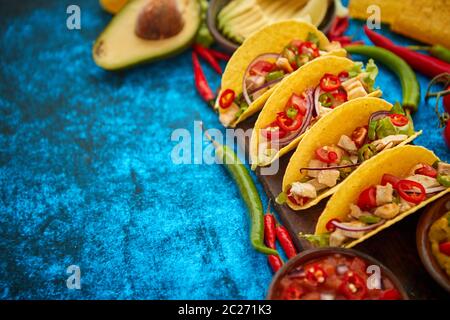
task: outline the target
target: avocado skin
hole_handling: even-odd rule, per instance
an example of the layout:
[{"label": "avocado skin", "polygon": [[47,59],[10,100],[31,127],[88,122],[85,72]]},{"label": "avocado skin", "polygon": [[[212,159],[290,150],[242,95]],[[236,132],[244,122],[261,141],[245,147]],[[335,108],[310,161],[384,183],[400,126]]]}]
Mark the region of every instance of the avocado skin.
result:
[{"label": "avocado skin", "polygon": [[115,15],[96,40],[93,46],[92,53],[94,61],[98,66],[106,70],[113,71],[124,70],[128,69],[144,64],[161,60],[177,55],[181,53],[190,47],[194,41],[201,24],[200,17],[200,13],[201,8],[199,0],[189,0],[197,2],[198,6],[198,17],[197,21],[186,21],[186,23],[196,23],[195,31],[192,35],[190,39],[178,47],[173,49],[169,52],[164,53],[156,55],[153,55],[146,59],[139,59],[134,61],[130,61],[122,64],[114,65],[113,67],[106,65],[102,65],[100,60],[98,60],[95,52],[101,41],[102,41],[107,30],[114,25],[116,21],[121,21],[120,17],[125,14],[128,6],[132,5],[133,1],[129,1],[122,9],[120,12]]}]

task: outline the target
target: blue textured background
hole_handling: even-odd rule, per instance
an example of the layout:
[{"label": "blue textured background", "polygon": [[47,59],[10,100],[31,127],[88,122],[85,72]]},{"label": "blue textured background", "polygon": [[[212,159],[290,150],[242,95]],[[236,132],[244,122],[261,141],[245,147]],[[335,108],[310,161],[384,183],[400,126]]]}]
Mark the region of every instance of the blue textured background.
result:
[{"label": "blue textured background", "polygon": [[[216,118],[194,91],[190,51],[168,60],[122,72],[110,73],[97,68],[91,58],[91,44],[110,19],[109,15],[101,10],[96,1],[75,1],[82,9],[82,31],[66,30],[66,7],[74,1],[25,1],[17,2],[0,0],[0,49],[0,177],[1,181],[0,224],[0,299],[40,298],[77,299],[133,298],[164,299],[236,298],[259,299],[264,297],[271,275],[264,256],[253,252],[248,241],[248,226],[246,210],[233,183],[224,170],[219,165],[173,165],[169,159],[174,143],[169,140],[175,128],[186,128],[193,132],[193,120],[203,119],[207,126],[221,128]],[[450,160],[431,107],[422,104],[414,119],[417,127],[426,131],[416,142],[434,150],[443,159]],[[377,83],[384,91],[384,97],[391,102],[400,99],[401,89],[395,76],[383,69]],[[73,264],[81,266],[82,290],[66,289],[66,268]],[[362,38],[361,23],[352,22],[348,33]],[[220,78],[208,68],[206,72],[213,88],[218,86]],[[423,92],[429,79],[419,76]],[[407,40],[393,35],[394,40],[406,44]]]}]

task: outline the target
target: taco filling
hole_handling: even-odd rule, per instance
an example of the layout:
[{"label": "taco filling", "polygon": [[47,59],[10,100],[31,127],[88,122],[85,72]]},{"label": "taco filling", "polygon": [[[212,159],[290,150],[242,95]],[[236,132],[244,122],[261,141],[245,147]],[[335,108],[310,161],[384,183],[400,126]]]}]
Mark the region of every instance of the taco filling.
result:
[{"label": "taco filling", "polygon": [[322,193],[332,188],[341,182],[347,177],[363,162],[371,158],[382,151],[392,148],[402,143],[415,133],[412,121],[405,113],[402,107],[398,103],[389,111],[380,111],[373,113],[370,117],[366,126],[362,126],[355,128],[351,135],[342,134],[336,144],[322,146],[316,149],[314,154],[307,167],[300,169],[301,173],[306,172],[306,176],[300,181],[293,182],[287,191],[287,198],[294,204],[300,206],[304,205],[309,201],[316,198]]},{"label": "taco filling", "polygon": [[243,112],[256,100],[273,87],[285,77],[310,61],[325,54],[330,50],[339,49],[340,45],[336,43],[329,44],[327,48],[322,51],[319,47],[319,39],[315,34],[310,33],[305,41],[294,39],[285,47],[281,53],[268,53],[260,55],[251,62],[244,74],[243,81],[242,92],[238,93],[225,87],[219,98],[220,116],[220,120],[225,126],[238,119]]},{"label": "taco filling", "polygon": [[395,218],[404,212],[408,211],[434,195],[450,187],[450,164],[442,162],[438,162],[431,166],[427,164],[419,163],[412,167],[409,171],[409,175],[405,177],[400,177],[385,173],[381,179],[380,184],[370,186],[362,191],[359,195],[356,203],[349,204],[348,213],[343,221],[335,218],[328,221],[326,225],[327,233],[319,235],[300,235],[304,238],[316,244],[335,247],[344,246],[349,242],[362,237],[367,233],[379,227],[388,221]]},{"label": "taco filling", "polygon": [[310,88],[301,93],[293,93],[287,103],[285,107],[284,111],[278,113],[271,124],[260,130],[260,134],[262,138],[261,147],[259,154],[261,158],[268,158],[267,160],[279,150],[288,144],[303,133],[323,116],[347,101],[357,98],[366,96],[372,92],[375,91],[373,87],[378,70],[373,60],[369,60],[365,70],[360,62],[355,63],[351,70],[341,72],[337,75],[327,73],[321,78],[319,83],[316,87]]}]

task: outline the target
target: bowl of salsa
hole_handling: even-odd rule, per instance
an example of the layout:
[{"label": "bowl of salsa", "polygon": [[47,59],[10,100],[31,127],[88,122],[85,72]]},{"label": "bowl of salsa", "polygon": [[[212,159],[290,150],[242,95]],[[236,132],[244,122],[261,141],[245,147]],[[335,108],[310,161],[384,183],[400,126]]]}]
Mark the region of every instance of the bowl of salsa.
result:
[{"label": "bowl of salsa", "polygon": [[306,250],[290,260],[276,273],[269,288],[267,299],[272,300],[407,300],[408,297],[400,282],[392,272],[375,259],[361,252],[352,249],[336,248],[321,248],[317,249]]}]

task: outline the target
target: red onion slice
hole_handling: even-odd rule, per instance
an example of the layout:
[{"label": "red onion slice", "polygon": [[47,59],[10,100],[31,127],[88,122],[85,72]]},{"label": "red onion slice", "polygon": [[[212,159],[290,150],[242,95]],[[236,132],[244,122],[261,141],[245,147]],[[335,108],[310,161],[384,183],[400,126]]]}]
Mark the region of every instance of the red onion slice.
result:
[{"label": "red onion slice", "polygon": [[360,163],[354,163],[356,164],[341,165],[329,167],[304,167],[300,168],[300,172],[307,170],[316,171],[326,170],[341,169],[355,167],[360,165]]},{"label": "red onion slice", "polygon": [[319,98],[321,94],[321,89],[319,85],[315,90],[314,93],[314,104],[315,116],[319,116],[320,114],[320,110],[321,104],[319,100]]},{"label": "red onion slice", "polygon": [[352,226],[344,224],[337,221],[331,221],[332,224],[337,228],[345,231],[354,232],[360,232],[369,231],[374,229],[383,224],[384,224],[385,220],[380,220],[378,223],[360,227],[356,226]]},{"label": "red onion slice", "polygon": [[382,119],[386,117],[391,113],[387,111],[377,111],[372,114],[369,119],[369,124],[372,121],[374,121]]},{"label": "red onion slice", "polygon": [[243,81],[243,90],[242,90],[244,98],[246,101],[249,106],[252,102],[252,101],[247,90],[246,80],[248,76],[250,70],[253,65],[260,60],[277,59],[280,55],[276,53],[268,53],[257,56],[251,63],[250,63],[245,71]]}]

